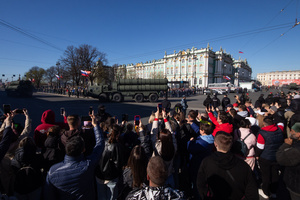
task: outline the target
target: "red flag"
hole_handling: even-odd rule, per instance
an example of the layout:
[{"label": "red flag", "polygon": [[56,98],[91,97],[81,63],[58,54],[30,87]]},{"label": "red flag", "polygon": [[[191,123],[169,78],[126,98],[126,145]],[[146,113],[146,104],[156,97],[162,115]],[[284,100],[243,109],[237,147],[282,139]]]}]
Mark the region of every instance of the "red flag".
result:
[{"label": "red flag", "polygon": [[239,51],[239,53],[243,53],[245,52]]}]

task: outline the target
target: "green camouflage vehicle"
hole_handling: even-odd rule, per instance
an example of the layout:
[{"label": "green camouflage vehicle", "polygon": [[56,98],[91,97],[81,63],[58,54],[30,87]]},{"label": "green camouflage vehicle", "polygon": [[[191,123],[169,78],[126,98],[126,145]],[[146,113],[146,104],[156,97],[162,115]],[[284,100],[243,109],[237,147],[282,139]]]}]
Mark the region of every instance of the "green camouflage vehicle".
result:
[{"label": "green camouflage vehicle", "polygon": [[133,98],[137,102],[143,102],[144,100],[148,100],[151,102],[156,102],[159,97],[159,92],[168,90],[168,85],[167,87],[168,79],[121,79],[109,85],[104,84],[92,86],[88,87],[88,96],[92,97],[97,98],[101,101],[111,100],[115,102],[119,102],[123,101],[125,96],[129,96]]},{"label": "green camouflage vehicle", "polygon": [[31,97],[33,93],[33,86],[31,81],[26,80],[23,80],[19,81],[14,81],[10,82],[10,83],[5,89],[7,96],[20,96]]}]

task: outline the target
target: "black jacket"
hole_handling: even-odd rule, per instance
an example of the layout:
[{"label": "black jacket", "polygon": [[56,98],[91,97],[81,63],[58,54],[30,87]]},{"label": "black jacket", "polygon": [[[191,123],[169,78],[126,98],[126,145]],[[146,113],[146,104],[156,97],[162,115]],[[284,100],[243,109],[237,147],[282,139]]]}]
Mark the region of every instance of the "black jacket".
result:
[{"label": "black jacket", "polygon": [[212,195],[212,199],[241,199],[245,195],[245,199],[252,200],[250,199],[257,200],[258,198],[258,192],[257,188],[251,169],[247,163],[240,159],[235,157],[232,153],[228,152],[229,153],[214,152],[213,154],[207,157],[203,160],[198,172],[197,181],[197,185],[199,193],[202,199],[207,196],[209,190]]},{"label": "black jacket", "polygon": [[223,109],[229,104],[231,103],[229,98],[228,97],[224,97],[222,100],[222,105]]},{"label": "black jacket", "polygon": [[208,97],[204,100],[203,105],[206,107],[212,103],[212,98],[211,100],[210,96],[206,96]]},{"label": "black jacket", "polygon": [[212,106],[215,108],[220,106],[220,102],[219,98],[216,97],[218,96],[214,96],[212,99]]},{"label": "black jacket", "polygon": [[294,192],[300,194],[300,145],[300,141],[298,140],[299,141],[294,140],[292,145],[289,145],[285,143],[281,145],[276,154],[276,158],[278,163],[282,166],[285,166],[284,175],[284,181],[287,187],[288,188]]},{"label": "black jacket", "polygon": [[300,112],[300,99],[292,99],[290,107],[292,112]]},{"label": "black jacket", "polygon": [[105,148],[102,154],[102,156],[99,162],[99,164],[96,168],[96,175],[99,179],[106,180],[112,180],[121,176],[122,172],[123,160],[123,151],[121,145],[118,143],[109,143],[108,140],[105,144]]}]

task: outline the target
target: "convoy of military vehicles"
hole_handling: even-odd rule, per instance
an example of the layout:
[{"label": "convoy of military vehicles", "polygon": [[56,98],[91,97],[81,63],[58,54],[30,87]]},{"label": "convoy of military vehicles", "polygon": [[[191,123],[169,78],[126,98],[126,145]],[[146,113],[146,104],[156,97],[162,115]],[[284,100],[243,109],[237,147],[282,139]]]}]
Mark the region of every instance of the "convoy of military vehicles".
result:
[{"label": "convoy of military vehicles", "polygon": [[10,83],[5,89],[7,96],[23,96],[30,97],[32,96],[34,87],[33,86],[31,81],[27,80],[21,80],[19,81],[14,81],[10,82]]},{"label": "convoy of military vehicles", "polygon": [[151,102],[156,102],[159,97],[159,92],[168,90],[168,84],[167,86],[168,80],[166,79],[120,79],[114,82],[109,85],[104,84],[92,86],[88,87],[88,96],[92,97],[97,98],[101,101],[111,100],[115,102],[119,102],[123,101],[125,96],[131,97],[137,102],[143,102],[144,100],[148,100]]}]

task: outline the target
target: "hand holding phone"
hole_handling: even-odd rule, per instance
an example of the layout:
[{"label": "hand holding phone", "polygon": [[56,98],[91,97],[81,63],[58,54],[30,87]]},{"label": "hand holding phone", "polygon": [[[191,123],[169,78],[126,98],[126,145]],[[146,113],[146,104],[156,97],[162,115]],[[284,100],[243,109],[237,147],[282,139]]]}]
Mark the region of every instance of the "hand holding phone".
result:
[{"label": "hand holding phone", "polygon": [[141,119],[139,115],[135,115],[134,118],[134,123],[137,127],[139,125],[140,119]]},{"label": "hand holding phone", "polygon": [[159,102],[158,107],[159,113],[162,113],[162,104],[160,103]]},{"label": "hand holding phone", "polygon": [[89,115],[91,115],[93,111],[93,106],[90,106],[89,109]]},{"label": "hand holding phone", "polygon": [[122,114],[122,123],[124,121],[128,121],[128,114]]},{"label": "hand holding phone", "polygon": [[63,115],[64,115],[65,111],[66,110],[62,107],[61,109],[60,107],[60,114]]},{"label": "hand holding phone", "polygon": [[16,109],[15,112],[17,114],[24,114],[23,110],[21,109]]}]

